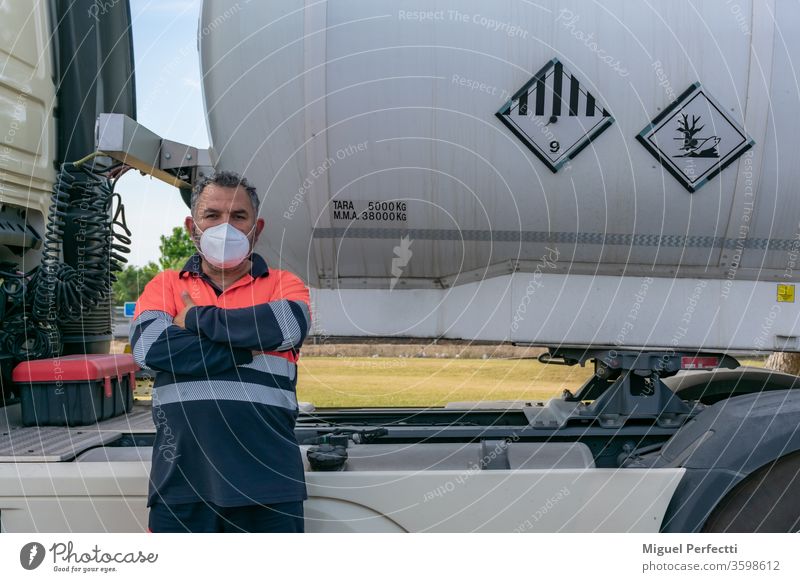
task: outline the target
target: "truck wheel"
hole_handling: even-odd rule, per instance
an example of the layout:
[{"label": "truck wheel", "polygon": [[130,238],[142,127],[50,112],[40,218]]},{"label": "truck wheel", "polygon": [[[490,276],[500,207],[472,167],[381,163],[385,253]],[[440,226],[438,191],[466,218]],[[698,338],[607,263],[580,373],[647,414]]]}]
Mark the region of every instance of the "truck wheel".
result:
[{"label": "truck wheel", "polygon": [[715,508],[703,527],[702,532],[735,532],[739,533],[758,532],[797,532],[800,528],[800,453],[793,453],[763,467],[749,476],[732,490]]}]

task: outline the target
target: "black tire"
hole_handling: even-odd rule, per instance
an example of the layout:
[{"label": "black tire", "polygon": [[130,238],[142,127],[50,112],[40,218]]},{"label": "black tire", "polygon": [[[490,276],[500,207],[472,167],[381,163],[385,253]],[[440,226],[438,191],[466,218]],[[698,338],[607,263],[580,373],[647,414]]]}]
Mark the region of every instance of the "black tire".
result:
[{"label": "black tire", "polygon": [[780,533],[800,531],[800,451],[786,456],[759,469],[734,488],[715,508],[703,527],[702,532],[733,532],[738,533],[765,532]]}]

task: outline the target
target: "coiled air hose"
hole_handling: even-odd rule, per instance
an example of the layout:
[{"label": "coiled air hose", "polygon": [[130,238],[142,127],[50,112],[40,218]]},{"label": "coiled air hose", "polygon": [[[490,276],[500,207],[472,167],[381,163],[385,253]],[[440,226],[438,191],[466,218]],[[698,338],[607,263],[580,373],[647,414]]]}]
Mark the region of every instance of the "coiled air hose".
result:
[{"label": "coiled air hose", "polygon": [[[83,165],[62,164],[51,198],[40,266],[26,281],[25,304],[3,319],[0,329],[0,349],[12,354],[19,360],[44,358],[59,354],[61,349],[59,324],[77,321],[109,296],[117,274],[128,261],[124,255],[130,252],[131,233],[125,222],[124,208],[119,195],[114,193],[115,182],[105,175]],[[77,228],[76,242],[79,250],[75,266],[62,262],[62,249],[68,217],[71,210],[78,216],[72,220]]]},{"label": "coiled air hose", "polygon": [[13,263],[2,263],[0,267],[0,319],[0,354],[8,355],[17,360],[26,358],[45,357],[50,353],[50,342],[48,335],[53,332],[44,326],[33,326],[30,315],[25,313],[25,291],[27,283],[33,272],[25,274],[17,271]]}]

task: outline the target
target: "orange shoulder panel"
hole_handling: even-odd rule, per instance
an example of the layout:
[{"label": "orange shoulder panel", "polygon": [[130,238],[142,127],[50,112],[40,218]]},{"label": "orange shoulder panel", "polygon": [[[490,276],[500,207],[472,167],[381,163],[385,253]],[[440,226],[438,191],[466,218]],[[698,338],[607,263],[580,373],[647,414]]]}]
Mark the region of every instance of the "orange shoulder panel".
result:
[{"label": "orange shoulder panel", "polygon": [[173,280],[177,280],[178,276],[178,271],[168,270],[158,274],[146,285],[137,302],[134,317],[137,318],[141,313],[152,310],[163,311],[174,317],[179,312],[176,308],[173,288]]}]

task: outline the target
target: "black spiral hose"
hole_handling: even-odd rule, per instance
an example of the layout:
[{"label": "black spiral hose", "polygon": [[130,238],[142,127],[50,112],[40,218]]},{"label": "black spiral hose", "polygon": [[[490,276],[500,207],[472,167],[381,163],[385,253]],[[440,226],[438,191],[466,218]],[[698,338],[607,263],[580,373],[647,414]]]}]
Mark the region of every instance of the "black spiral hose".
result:
[{"label": "black spiral hose", "polygon": [[[32,336],[38,348],[47,340],[49,353],[56,354],[60,351],[58,334],[52,332],[59,324],[77,321],[85,314],[97,306],[110,295],[116,275],[127,261],[125,254],[130,253],[131,232],[127,227],[121,198],[113,190],[114,183],[108,178],[85,167],[64,163],[59,173],[51,198],[40,266],[28,284],[31,314],[28,337]],[[78,256],[75,267],[62,262],[63,243],[70,209],[79,214],[72,222],[77,229]],[[111,213],[116,201],[116,210]]]},{"label": "black spiral hose", "polygon": [[[108,176],[108,168],[100,172],[73,164],[64,164],[59,172],[50,202],[40,267],[28,273],[17,272],[11,263],[0,264],[0,353],[11,354],[16,361],[48,358],[61,353],[61,336],[59,324],[78,320],[106,299],[110,293],[117,273],[127,261],[125,255],[130,252],[131,234],[125,220],[125,208],[119,195],[113,192],[115,183]],[[78,257],[76,266],[67,265],[61,260],[63,244],[70,209],[78,215],[72,221],[77,230]]]},{"label": "black spiral hose", "polygon": [[56,325],[38,323],[33,321],[31,315],[23,311],[20,311],[5,317],[0,328],[0,352],[12,355],[16,361],[34,360],[51,357],[59,352],[60,338],[60,333]]},{"label": "black spiral hose", "polygon": [[33,321],[29,306],[25,299],[27,289],[36,269],[28,273],[18,272],[13,263],[0,264],[0,277],[3,281],[0,285],[0,354],[10,354],[16,361],[45,358],[53,354],[60,343],[60,333],[56,325],[38,323]]},{"label": "black spiral hose", "polygon": [[41,261],[39,269],[35,274],[30,287],[34,289],[33,298],[33,311],[34,317],[37,321],[55,324],[58,317],[57,302],[61,249],[64,233],[65,222],[70,200],[70,187],[75,178],[66,172],[63,166],[57,178],[51,198],[51,203],[49,208]]},{"label": "black spiral hose", "polygon": [[[40,266],[32,272],[22,273],[15,270],[11,264],[0,264],[0,353],[10,354],[18,361],[51,357],[61,352],[60,324],[76,321],[106,299],[111,292],[116,275],[127,261],[125,255],[130,252],[131,232],[127,226],[121,197],[114,192],[115,182],[108,177],[108,169],[99,172],[87,167],[64,163],[59,173],[51,198]],[[70,221],[77,231],[78,258],[74,267],[62,261],[63,242],[70,213],[78,215]]]},{"label": "black spiral hose", "polygon": [[[120,195],[114,192],[112,195],[112,204],[116,201],[116,209],[113,214],[111,225],[112,242],[111,246],[112,272],[113,279],[116,280],[114,272],[119,272],[124,268],[121,266],[127,263],[127,259],[124,255],[130,253],[130,248],[132,231],[127,226],[125,215],[125,208]],[[113,192],[113,186],[117,183],[114,181],[111,186]],[[125,234],[123,234],[117,229],[122,229]],[[119,252],[124,253],[122,255],[116,254]]]}]

